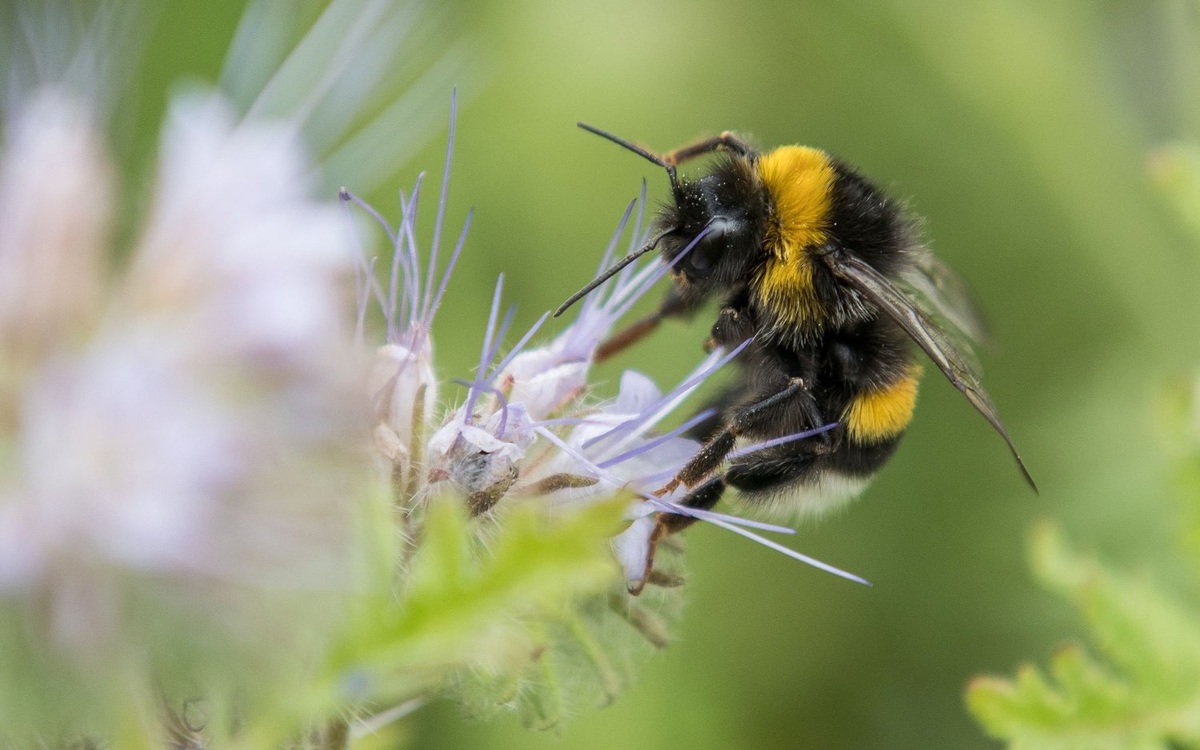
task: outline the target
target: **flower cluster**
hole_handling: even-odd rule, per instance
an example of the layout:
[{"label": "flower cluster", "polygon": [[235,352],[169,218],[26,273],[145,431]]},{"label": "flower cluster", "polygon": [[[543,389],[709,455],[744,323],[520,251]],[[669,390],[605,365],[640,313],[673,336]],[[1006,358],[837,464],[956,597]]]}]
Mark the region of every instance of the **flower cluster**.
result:
[{"label": "flower cluster", "polygon": [[[863,580],[765,539],[749,529],[794,533],[788,528],[680,505],[685,486],[661,492],[701,446],[684,434],[714,413],[705,409],[665,433],[660,428],[704,381],[736,357],[748,342],[730,352],[714,351],[677,385],[663,394],[648,377],[630,369],[623,374],[616,399],[598,402],[589,390],[588,376],[597,351],[629,309],[691,249],[690,245],[670,265],[654,261],[628,265],[607,285],[583,300],[574,322],[540,348],[530,345],[550,314],[543,314],[501,358],[500,352],[513,318],[513,308],[501,317],[503,275],[496,284],[474,379],[467,381],[464,402],[442,415],[436,412],[439,389],[433,363],[431,328],[470,227],[469,215],[442,275],[436,275],[454,136],[453,117],[439,205],[429,257],[423,270],[415,230],[420,184],[401,203],[401,221],[397,230],[350,192],[342,191],[344,205],[357,204],[382,226],[391,242],[392,262],[386,289],[374,282],[373,263],[360,263],[360,322],[373,297],[384,314],[387,342],[377,351],[372,380],[376,444],[396,480],[400,506],[410,509],[447,488],[478,517],[502,503],[538,502],[550,508],[569,508],[624,493],[630,497],[627,526],[611,543],[630,590],[636,593],[651,576],[657,517],[665,513],[689,516],[718,525],[820,568],[857,581]],[[640,196],[626,207],[599,266],[606,269],[628,227],[630,253],[643,245],[651,232],[645,225],[645,185]],[[817,433],[820,429],[739,448],[734,457]]]},{"label": "flower cluster", "polygon": [[[332,619],[307,610],[316,601],[353,588],[356,507],[370,469],[362,438],[368,421],[360,402],[362,359],[349,333],[352,256],[337,208],[306,198],[307,166],[297,141],[283,127],[237,122],[222,101],[211,96],[175,101],[164,130],[152,207],[119,276],[110,269],[110,239],[116,205],[113,173],[86,109],[58,90],[46,89],[26,103],[11,123],[0,169],[0,576],[0,624],[18,629],[5,635],[11,660],[4,671],[19,680],[23,664],[39,676],[22,681],[31,697],[44,688],[74,722],[83,708],[67,699],[93,680],[109,681],[130,659],[193,664],[244,662],[268,674],[292,669],[285,645],[306,640]],[[17,704],[0,707],[9,729],[40,716],[6,716]],[[306,612],[282,638],[268,623],[296,618]],[[180,631],[207,635],[181,644]]]},{"label": "flower cluster", "polygon": [[313,547],[287,543],[299,537],[313,542],[332,531],[304,500],[342,480],[324,474],[332,456],[353,452],[358,419],[348,400],[355,383],[355,350],[345,334],[345,285],[352,263],[336,212],[304,198],[304,163],[295,142],[277,128],[237,125],[218,99],[192,99],[177,103],[167,124],[154,207],[121,280],[108,281],[108,233],[113,211],[110,172],[82,111],[51,90],[30,104],[13,129],[0,178],[0,211],[6,218],[0,240],[4,309],[0,314],[8,475],[4,493],[0,586],[11,592],[25,589],[52,575],[61,560],[108,562],[137,569],[215,576],[310,575]]}]

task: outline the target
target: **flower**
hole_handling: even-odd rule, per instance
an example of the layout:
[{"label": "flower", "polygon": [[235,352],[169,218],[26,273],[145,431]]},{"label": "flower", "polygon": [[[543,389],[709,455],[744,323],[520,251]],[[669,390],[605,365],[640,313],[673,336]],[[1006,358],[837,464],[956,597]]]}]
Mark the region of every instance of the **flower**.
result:
[{"label": "flower", "polygon": [[116,206],[111,169],[83,104],[48,88],[19,110],[0,167],[0,267],[12,293],[0,314],[0,617],[7,647],[5,676],[30,697],[3,720],[8,731],[76,725],[113,700],[112,681],[152,666],[157,680],[220,672],[222,684],[262,685],[297,668],[294,648],[332,627],[336,609],[315,605],[343,598],[356,584],[356,532],[367,474],[365,409],[359,400],[366,367],[353,340],[349,295],[353,260],[336,204],[307,197],[309,167],[293,134],[273,123],[238,121],[217,95],[177,98],[169,106],[153,200],[123,273],[112,274],[109,228]]}]

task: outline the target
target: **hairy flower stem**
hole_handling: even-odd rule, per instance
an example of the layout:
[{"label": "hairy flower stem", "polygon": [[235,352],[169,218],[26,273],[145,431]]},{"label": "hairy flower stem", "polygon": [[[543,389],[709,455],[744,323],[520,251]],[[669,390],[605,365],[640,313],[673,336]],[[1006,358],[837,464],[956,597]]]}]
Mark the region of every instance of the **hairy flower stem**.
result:
[{"label": "hairy flower stem", "polygon": [[349,723],[341,717],[336,717],[328,722],[320,731],[316,743],[319,750],[343,750],[349,746],[351,736]]}]

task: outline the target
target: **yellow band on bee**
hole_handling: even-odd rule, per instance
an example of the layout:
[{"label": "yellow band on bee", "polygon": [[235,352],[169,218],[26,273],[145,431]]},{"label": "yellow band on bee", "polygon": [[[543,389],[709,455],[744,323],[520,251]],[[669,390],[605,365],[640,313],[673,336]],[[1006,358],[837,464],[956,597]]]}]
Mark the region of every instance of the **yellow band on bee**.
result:
[{"label": "yellow band on bee", "polygon": [[913,364],[904,378],[880,390],[865,391],[856,395],[843,411],[842,420],[852,441],[860,443],[873,443],[893,437],[904,431],[911,419],[915,406],[919,379],[922,373],[922,367]]},{"label": "yellow band on bee", "polygon": [[812,259],[808,249],[825,241],[835,173],[828,155],[818,149],[796,146],[784,146],[762,155],[756,162],[758,174],[771,198],[773,212],[764,243],[771,256],[761,271],[755,290],[761,304],[785,322],[802,325],[817,319],[823,314],[812,284]]}]

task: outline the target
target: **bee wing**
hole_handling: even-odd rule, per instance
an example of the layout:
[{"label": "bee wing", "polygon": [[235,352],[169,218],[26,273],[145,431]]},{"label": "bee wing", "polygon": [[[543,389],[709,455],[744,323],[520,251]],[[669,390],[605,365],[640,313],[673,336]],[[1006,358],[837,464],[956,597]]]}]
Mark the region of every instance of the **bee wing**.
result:
[{"label": "bee wing", "polygon": [[984,315],[967,281],[925,248],[918,248],[915,252],[916,265],[904,276],[903,281],[920,299],[928,302],[932,310],[966,336],[969,340],[987,347],[992,338]]},{"label": "bee wing", "polygon": [[951,341],[946,334],[915,302],[875,269],[861,260],[854,258],[825,256],[835,276],[855,289],[903,328],[925,352],[951,382],[1002,437],[1008,446],[1027,482],[1036,490],[1036,486],[998,415],[997,409],[979,381],[976,367]]}]

